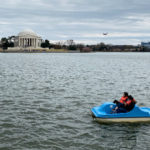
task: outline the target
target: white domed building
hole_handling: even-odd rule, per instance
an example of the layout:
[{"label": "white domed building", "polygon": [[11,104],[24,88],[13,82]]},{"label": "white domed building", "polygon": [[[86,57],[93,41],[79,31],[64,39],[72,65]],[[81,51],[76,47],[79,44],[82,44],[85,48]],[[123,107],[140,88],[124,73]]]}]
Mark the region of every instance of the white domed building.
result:
[{"label": "white domed building", "polygon": [[39,48],[41,47],[42,39],[41,37],[36,34],[36,33],[31,30],[25,30],[21,32],[16,37],[14,41],[14,47],[20,48],[23,49],[30,49]]}]

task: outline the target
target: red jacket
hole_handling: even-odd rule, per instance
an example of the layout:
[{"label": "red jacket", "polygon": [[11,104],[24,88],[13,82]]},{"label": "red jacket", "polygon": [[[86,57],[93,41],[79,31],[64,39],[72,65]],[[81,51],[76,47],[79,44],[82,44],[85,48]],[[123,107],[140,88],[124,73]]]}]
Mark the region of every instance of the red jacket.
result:
[{"label": "red jacket", "polygon": [[122,104],[126,103],[126,102],[128,98],[127,96],[124,97],[123,95],[120,100],[120,104],[121,102]]},{"label": "red jacket", "polygon": [[136,103],[135,99],[131,100],[130,99],[126,102],[126,106],[127,104],[128,106],[132,104],[133,102],[135,104]]},{"label": "red jacket", "polygon": [[126,105],[127,106],[125,106],[127,111],[131,111],[134,107],[136,103],[135,99],[131,100],[129,100],[131,99],[127,100]]}]

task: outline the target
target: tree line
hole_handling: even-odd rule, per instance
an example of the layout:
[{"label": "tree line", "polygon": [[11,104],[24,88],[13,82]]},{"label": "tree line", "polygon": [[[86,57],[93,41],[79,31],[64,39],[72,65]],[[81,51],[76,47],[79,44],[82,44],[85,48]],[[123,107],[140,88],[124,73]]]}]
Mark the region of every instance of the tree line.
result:
[{"label": "tree line", "polygon": [[14,40],[15,36],[11,36],[7,38],[5,37],[1,38],[0,42],[0,46],[1,48],[6,49],[9,47],[14,47]]},{"label": "tree line", "polygon": [[[68,40],[64,42],[61,41],[56,43],[51,43],[49,40],[45,39],[47,40],[43,40],[42,44],[41,42],[41,46],[42,48],[57,49],[61,49],[74,50],[74,51],[78,50],[82,52],[92,52],[90,51],[97,52],[107,52],[119,51],[117,52],[126,51],[143,51],[147,50],[146,48],[139,46],[141,45],[136,46],[130,45],[114,45],[106,44],[102,42],[97,44],[90,45],[80,44],[75,43],[74,40]],[[1,38],[0,43],[0,47],[3,49],[7,49],[9,47],[14,47],[14,42],[15,36],[11,36],[7,38],[5,37]]]}]

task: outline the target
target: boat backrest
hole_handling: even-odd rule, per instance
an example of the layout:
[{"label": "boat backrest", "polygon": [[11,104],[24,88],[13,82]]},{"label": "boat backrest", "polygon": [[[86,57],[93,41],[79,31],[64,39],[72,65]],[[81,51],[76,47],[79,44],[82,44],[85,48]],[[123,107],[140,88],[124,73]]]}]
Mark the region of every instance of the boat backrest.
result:
[{"label": "boat backrest", "polygon": [[149,116],[149,112],[147,111],[143,111],[143,109],[136,105],[135,106],[130,112],[127,112],[132,115],[133,113],[135,117],[138,116],[146,116],[144,117]]}]

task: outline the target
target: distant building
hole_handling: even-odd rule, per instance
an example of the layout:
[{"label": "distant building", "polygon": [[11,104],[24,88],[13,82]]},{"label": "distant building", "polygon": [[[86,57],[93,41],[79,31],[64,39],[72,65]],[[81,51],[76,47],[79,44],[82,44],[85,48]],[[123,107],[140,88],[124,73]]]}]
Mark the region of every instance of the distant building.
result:
[{"label": "distant building", "polygon": [[41,47],[42,39],[41,37],[36,34],[36,33],[31,30],[26,30],[21,32],[15,37],[14,42],[14,47],[27,48],[37,48]]},{"label": "distant building", "polygon": [[143,47],[150,48],[150,42],[141,42],[141,46]]},{"label": "distant building", "polygon": [[21,32],[16,36],[15,35],[13,39],[14,43],[14,47],[8,47],[7,51],[10,52],[39,52],[46,51],[49,49],[47,48],[42,48],[41,45],[42,41],[43,41],[41,37],[36,34],[36,33],[31,30],[25,30]]},{"label": "distant building", "polygon": [[91,52],[93,50],[89,47],[85,47],[81,49],[80,52]]}]

